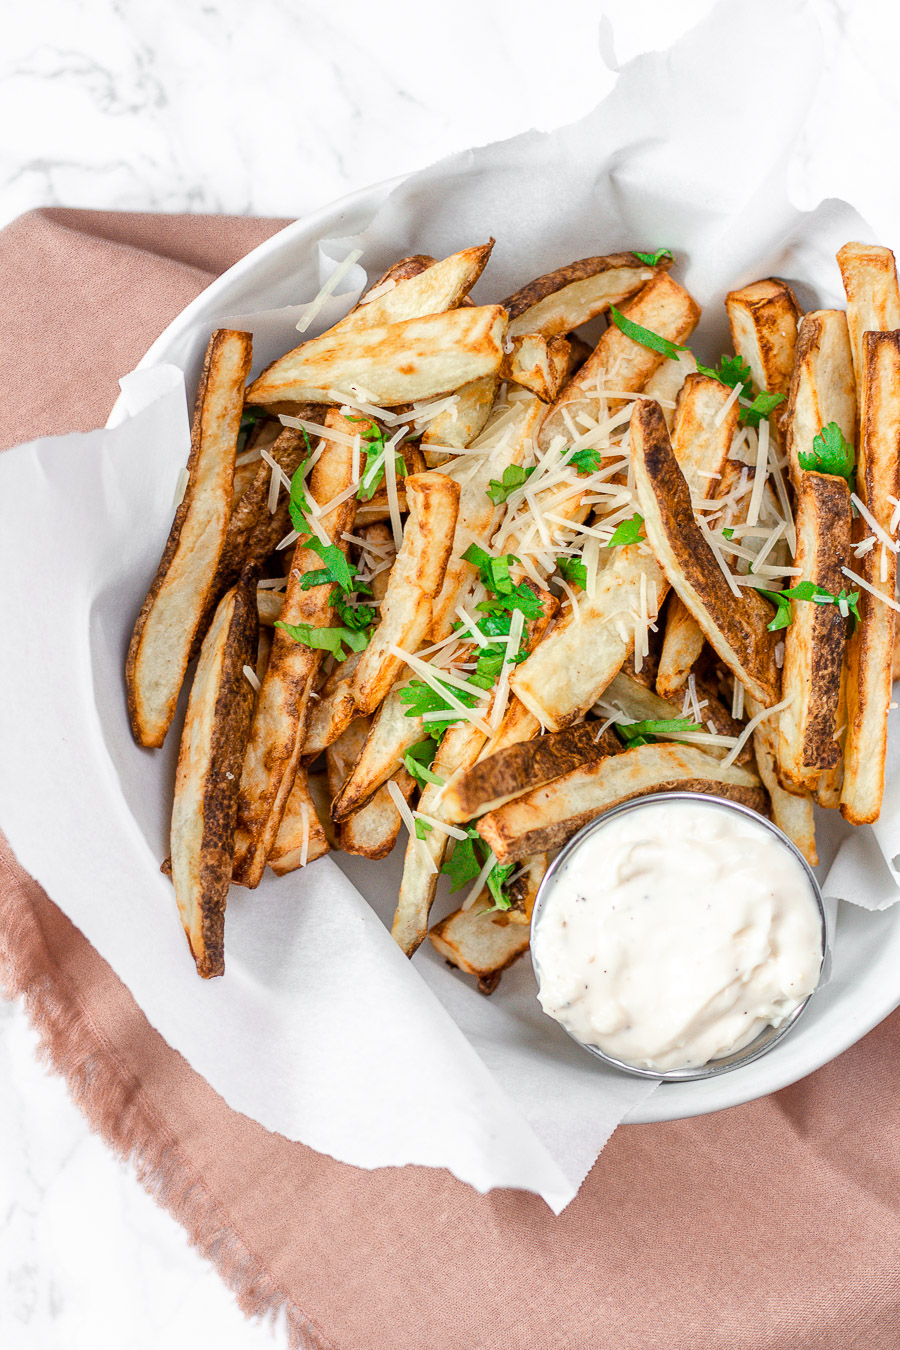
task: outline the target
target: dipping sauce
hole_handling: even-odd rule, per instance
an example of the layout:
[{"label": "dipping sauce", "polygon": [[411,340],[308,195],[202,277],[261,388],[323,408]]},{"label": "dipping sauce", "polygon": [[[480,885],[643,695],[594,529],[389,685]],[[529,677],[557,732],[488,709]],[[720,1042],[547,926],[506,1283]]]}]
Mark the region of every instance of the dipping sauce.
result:
[{"label": "dipping sauce", "polygon": [[750,1044],[765,1026],[781,1024],[816,987],[823,958],[821,913],[808,877],[798,858],[764,823],[712,801],[676,799],[639,804],[613,815],[587,835],[549,878],[531,936],[542,1007],[578,1040],[630,1065],[657,1071],[694,1068]]}]

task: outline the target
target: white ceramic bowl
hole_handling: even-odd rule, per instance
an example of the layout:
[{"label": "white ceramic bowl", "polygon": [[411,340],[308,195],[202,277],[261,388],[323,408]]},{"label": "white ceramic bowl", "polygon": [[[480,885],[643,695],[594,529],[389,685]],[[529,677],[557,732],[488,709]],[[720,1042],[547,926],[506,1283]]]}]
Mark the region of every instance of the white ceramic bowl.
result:
[{"label": "white ceramic bowl", "polygon": [[[850,905],[842,905],[831,941],[832,965],[828,983],[820,989],[798,1027],[768,1055],[733,1072],[702,1081],[664,1084],[626,1120],[630,1123],[644,1123],[696,1116],[753,1100],[795,1082],[836,1057],[878,1024],[900,1003],[900,904],[880,913],[868,913]],[[297,275],[308,268],[311,253],[320,237],[343,237],[361,231],[395,184],[391,182],[375,185],[336,201],[285,228],[238,262],[201,293],[162,333],[140,362],[140,369],[170,361],[184,370],[190,395],[196,385],[209,330],[227,316],[292,304],[312,297],[307,288],[298,293]],[[108,425],[115,425],[127,415],[121,398],[111,413]]]}]

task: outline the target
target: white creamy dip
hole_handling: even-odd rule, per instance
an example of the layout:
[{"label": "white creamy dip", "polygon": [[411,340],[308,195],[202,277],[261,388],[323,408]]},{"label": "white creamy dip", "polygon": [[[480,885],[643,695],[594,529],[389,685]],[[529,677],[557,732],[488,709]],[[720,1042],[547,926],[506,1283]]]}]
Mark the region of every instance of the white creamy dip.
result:
[{"label": "white creamy dip", "polygon": [[628,1064],[661,1071],[695,1067],[749,1044],[766,1025],[777,1026],[816,988],[823,956],[820,912],[802,863],[763,823],[709,800],[651,802],[609,818],[573,851],[551,878],[531,935],[542,1008],[577,1038]]}]

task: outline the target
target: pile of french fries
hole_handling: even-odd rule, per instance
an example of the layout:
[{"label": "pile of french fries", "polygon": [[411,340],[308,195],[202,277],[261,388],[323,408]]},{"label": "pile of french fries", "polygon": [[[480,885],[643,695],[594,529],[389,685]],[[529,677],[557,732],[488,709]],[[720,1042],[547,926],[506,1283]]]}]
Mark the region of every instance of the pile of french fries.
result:
[{"label": "pile of french fries", "polygon": [[[882,798],[892,676],[900,488],[900,291],[890,250],[851,242],[837,254],[848,307],[803,314],[787,283],[767,278],[730,293],[725,300],[735,354],[703,368],[686,348],[701,309],[673,276],[669,250],[590,257],[540,277],[498,304],[474,304],[468,295],[486,267],[494,241],[438,261],[420,254],[397,262],[342,321],[277,360],[250,383],[251,335],[221,329],[210,340],[172,530],[132,636],[125,670],[131,726],[140,746],[162,746],[190,665],[196,661],[179,756],[168,861],[181,919],[200,975],[223,974],[225,903],[230,884],[257,887],[267,865],[278,875],[307,867],[333,849],[380,860],[406,831],[406,854],[392,935],[409,956],[428,935],[438,951],[490,993],[505,968],[528,948],[531,910],[550,856],[586,822],[619,803],[647,793],[683,788],[728,797],[771,817],[815,863],[814,802],[857,824],[877,819]],[[441,872],[463,902],[429,929]],[[608,323],[593,344],[579,331],[605,314]]]}]

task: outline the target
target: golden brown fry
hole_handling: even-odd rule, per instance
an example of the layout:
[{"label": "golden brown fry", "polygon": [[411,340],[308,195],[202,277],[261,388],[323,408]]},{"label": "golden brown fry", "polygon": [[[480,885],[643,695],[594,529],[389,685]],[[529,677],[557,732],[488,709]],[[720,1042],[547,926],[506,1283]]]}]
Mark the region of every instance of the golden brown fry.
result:
[{"label": "golden brown fry", "polygon": [[485,994],[491,994],[499,983],[502,971],[506,969],[528,949],[530,940],[530,919],[540,883],[546,870],[546,857],[542,855],[530,862],[526,872],[510,889],[515,893],[514,908],[509,911],[497,911],[488,892],[483,892],[469,909],[460,909],[449,915],[431,928],[429,937],[436,950],[458,969],[477,977],[480,991]]},{"label": "golden brown fry", "polygon": [[570,348],[568,341],[562,337],[546,338],[537,334],[525,334],[509,339],[500,372],[501,377],[530,390],[546,403],[555,399],[567,376]]},{"label": "golden brown fry", "polygon": [[492,238],[486,245],[468,248],[438,262],[426,261],[427,254],[402,260],[386,273],[369,291],[374,291],[390,280],[397,284],[371,301],[364,299],[348,315],[329,330],[329,335],[354,333],[378,326],[390,325],[455,309],[476,283],[488,261],[494,242]]},{"label": "golden brown fry", "polygon": [[[266,860],[273,847],[302,752],[308,713],[308,701],[325,652],[294,641],[283,627],[275,630],[272,652],[255,711],[242,774],[238,810],[234,881],[254,888],[262,878]],[[313,628],[333,626],[335,610],[330,602],[334,586],[330,583],[302,589],[304,575],[321,569],[321,557],[305,544],[308,536],[301,536],[294,553],[282,610],[283,621],[291,625],[308,624]],[[352,450],[336,441],[328,441],[311,474],[310,489],[313,500],[324,504],[345,491],[352,484]],[[348,547],[342,535],[352,529],[356,500],[351,497],[320,518],[320,525],[330,540],[345,552]],[[325,427],[349,433],[355,427],[330,408]]]},{"label": "golden brown fry", "polygon": [[404,257],[393,264],[370,286],[357,303],[351,313],[372,306],[368,298],[373,292],[377,292],[387,283],[396,284],[418,276],[427,269],[433,267],[437,261],[432,255],[417,254]]},{"label": "golden brown fry", "polygon": [[171,867],[179,913],[200,975],[205,978],[224,974],[224,927],[226,899],[231,881],[237,789],[253,703],[253,688],[244,674],[244,667],[252,664],[256,656],[258,623],[255,604],[256,574],[249,567],[237,585],[221,600],[202,648],[192,688],[179,752],[171,832]]},{"label": "golden brown fry", "polygon": [[644,395],[660,402],[668,428],[672,433],[675,423],[677,399],[688,376],[697,372],[697,363],[691,352],[683,351],[673,360],[667,359],[647,381],[643,388]]},{"label": "golden brown fry", "polygon": [[358,710],[364,714],[373,712],[385,697],[401,670],[404,661],[391,651],[395,646],[413,655],[429,632],[434,598],[441,589],[450,555],[460,500],[459,484],[446,475],[431,472],[406,478],[406,493],[410,511],[404,532],[402,545],[392,569],[379,620],[354,674],[353,694]]},{"label": "golden brown fry", "polygon": [[[782,675],[782,694],[793,701],[779,714],[778,773],[784,786],[812,789],[823,770],[833,769],[841,757],[835,734],[847,625],[837,606],[792,600],[792,623],[785,631],[785,654]],[[851,508],[849,487],[844,479],[812,472],[801,473],[796,518],[797,546],[795,562],[803,577],[836,596],[846,585],[841,569],[850,560]]]},{"label": "golden brown fry", "polygon": [[862,418],[867,364],[864,342],[866,332],[900,330],[900,296],[894,254],[887,248],[850,241],[839,250],[837,258],[848,303],[847,317],[860,414]]},{"label": "golden brown fry", "polygon": [[[797,338],[797,326],[801,311],[791,288],[782,281],[770,277],[732,292],[725,299],[735,352],[749,365],[754,383],[758,389],[781,395],[786,401],[791,381]],[[785,410],[785,403],[781,403],[771,420],[772,429],[778,436]]]},{"label": "golden brown fry", "polygon": [[[805,791],[800,795],[785,790],[780,784],[776,770],[776,757],[778,732],[776,718],[770,717],[762,721],[755,730],[752,737],[757,769],[770,798],[774,822],[795,844],[812,867],[818,864],[818,858],[815,839],[815,826],[812,797]],[[753,716],[762,709],[748,696],[745,703],[747,714]]]},{"label": "golden brown fry", "polygon": [[792,483],[797,491],[802,471],[798,458],[799,454],[812,452],[814,438],[831,422],[837,423],[846,439],[853,445],[856,433],[856,388],[846,313],[837,309],[807,313],[801,321],[798,337],[795,364],[784,421],[785,443]]},{"label": "golden brown fry", "polygon": [[610,303],[617,306],[634,295],[655,275],[663,273],[672,265],[672,259],[666,259],[653,266],[644,263],[632,253],[621,253],[600,257],[593,257],[568,264],[530,282],[503,302],[510,318],[509,337],[534,333],[549,337],[569,332],[608,310]]},{"label": "golden brown fry", "polygon": [[462,449],[469,447],[480,434],[486,424],[492,410],[500,380],[499,373],[481,377],[462,386],[457,390],[455,404],[428,421],[421,439],[421,446],[428,467],[436,467],[456,457],[445,453],[441,448]]},{"label": "golden brown fry", "polygon": [[328,853],[331,846],[314,801],[306,768],[301,765],[297,769],[291,789],[268,861],[270,867],[276,875],[281,876],[305,866]]},{"label": "golden brown fry", "polygon": [[676,593],[670,593],[667,604],[665,633],[657,675],[657,691],[662,696],[670,696],[683,688],[693,667],[700,656],[705,640],[702,629]]},{"label": "golden brown fry", "polygon": [[126,683],[129,715],[135,740],[145,747],[161,747],[173,717],[184,675],[207,608],[231,513],[236,445],[242,414],[245,382],[251,366],[252,341],[249,333],[220,329],[211,337],[197,395],[188,465],[189,478],[184,497],[177,510],[157,572],[135,624],[126,661]]},{"label": "golden brown fry", "polygon": [[670,744],[647,744],[586,765],[483,816],[477,827],[501,864],[509,863],[560,847],[587,822],[608,809],[630,799],[653,792],[681,790],[709,793],[738,801],[764,814],[767,810],[767,797],[755,773],[738,766],[723,767],[721,762],[692,747]]},{"label": "golden brown fry", "polygon": [[[845,748],[845,767],[840,810],[851,824],[871,823],[879,817],[884,788],[884,771],[887,743],[887,717],[891,694],[894,612],[885,601],[861,589],[859,600],[860,621],[848,644],[847,712],[848,720]],[[900,492],[900,404],[896,395],[900,385],[900,332],[866,332],[863,343],[865,358],[857,480],[859,497],[884,532],[889,533],[893,502]],[[881,596],[894,603],[897,555],[880,543],[856,563],[860,575]]]},{"label": "golden brown fry", "polygon": [[636,486],[647,536],[668,580],[702,628],[711,646],[749,692],[767,707],[779,701],[780,677],[775,658],[776,635],[766,628],[773,615],[772,605],[750,587],[739,597],[734,595],[695,519],[688,485],[675,459],[659,406],[644,400],[635,406],[631,422],[632,454]]},{"label": "golden brown fry", "polygon": [[284,399],[333,404],[336,391],[386,407],[415,401],[451,391],[474,379],[498,371],[502,360],[506,318],[501,306],[463,308],[394,323],[333,332],[307,342],[268,366],[247,391],[248,402],[265,405]]},{"label": "golden brown fry", "polygon": [[[396,842],[402,823],[400,814],[386,786],[382,786],[365,804],[336,827],[340,848],[345,852],[377,860],[388,856]],[[328,778],[332,799],[340,792],[350,771],[362,752],[369,732],[369,718],[357,718],[326,751]],[[408,803],[416,789],[416,782],[404,768],[392,777]]]}]

